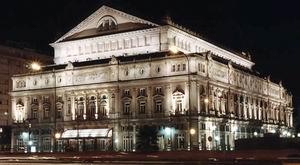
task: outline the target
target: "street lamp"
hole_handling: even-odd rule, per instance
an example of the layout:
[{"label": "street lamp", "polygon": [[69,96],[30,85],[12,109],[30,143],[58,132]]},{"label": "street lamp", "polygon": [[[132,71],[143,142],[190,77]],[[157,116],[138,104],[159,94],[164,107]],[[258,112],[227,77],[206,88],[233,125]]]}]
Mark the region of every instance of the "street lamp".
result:
[{"label": "street lamp", "polygon": [[254,134],[255,137],[259,134],[255,131]]},{"label": "street lamp", "polygon": [[55,138],[58,139],[62,136],[61,135],[58,131],[56,134],[55,132]]},{"label": "street lamp", "polygon": [[32,62],[30,65],[30,69],[34,70],[32,71],[37,71],[41,70],[41,65],[37,62]]},{"label": "street lamp", "polygon": [[205,107],[205,111],[208,115],[208,107],[209,99],[207,97],[204,99]]},{"label": "street lamp", "polygon": [[193,128],[190,129],[190,134],[193,135],[196,133],[196,130]]},{"label": "street lamp", "polygon": [[4,114],[6,117],[6,125],[8,125],[8,112],[4,112]]}]

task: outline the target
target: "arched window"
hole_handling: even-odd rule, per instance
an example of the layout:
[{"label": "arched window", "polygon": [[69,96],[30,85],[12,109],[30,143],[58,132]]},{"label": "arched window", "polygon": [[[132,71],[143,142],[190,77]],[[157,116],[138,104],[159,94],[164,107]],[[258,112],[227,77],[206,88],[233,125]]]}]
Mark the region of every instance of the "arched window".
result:
[{"label": "arched window", "polygon": [[100,105],[99,116],[106,117],[107,115],[107,109],[108,103],[107,96],[106,95],[102,95],[101,98]]},{"label": "arched window", "polygon": [[22,100],[20,99],[19,99],[16,105],[16,116],[15,117],[17,122],[22,122],[23,121],[25,116],[24,115],[24,104]]},{"label": "arched window", "polygon": [[181,90],[177,89],[173,94],[173,105],[175,109],[175,114],[183,114],[185,113],[184,104],[184,92]]},{"label": "arched window", "polygon": [[77,117],[82,118],[84,114],[84,99],[85,98],[81,97],[77,100]]},{"label": "arched window", "polygon": [[89,101],[89,106],[87,116],[88,114],[88,118],[90,118],[94,119],[95,118],[96,110],[96,97],[95,96],[91,96],[90,100]]},{"label": "arched window", "polygon": [[98,23],[98,31],[104,31],[117,29],[117,22],[115,18],[111,16],[105,16],[101,18]]}]

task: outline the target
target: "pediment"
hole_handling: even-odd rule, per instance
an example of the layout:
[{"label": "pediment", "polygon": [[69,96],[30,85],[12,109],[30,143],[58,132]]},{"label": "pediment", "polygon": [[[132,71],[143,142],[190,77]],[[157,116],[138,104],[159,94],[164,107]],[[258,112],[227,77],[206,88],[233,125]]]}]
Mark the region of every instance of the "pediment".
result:
[{"label": "pediment", "polygon": [[111,18],[110,24],[112,21],[118,25],[122,25],[122,29],[125,26],[158,26],[158,25],[154,23],[123,12],[104,5],[104,6],[101,7],[91,15],[84,20],[64,35],[56,41],[54,42],[57,43],[66,39],[71,38],[69,37],[76,35],[74,36],[83,35],[79,33],[84,33],[85,36],[89,34],[94,34],[96,29],[98,28],[101,23],[101,21],[108,19],[106,18]]}]

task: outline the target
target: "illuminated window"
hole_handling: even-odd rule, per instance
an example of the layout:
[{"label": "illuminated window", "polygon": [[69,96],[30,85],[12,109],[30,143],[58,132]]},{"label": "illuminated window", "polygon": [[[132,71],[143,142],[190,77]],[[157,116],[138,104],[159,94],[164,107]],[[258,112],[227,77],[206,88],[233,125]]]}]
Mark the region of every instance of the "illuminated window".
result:
[{"label": "illuminated window", "polygon": [[179,99],[177,100],[176,101],[176,111],[181,112],[182,112],[183,108],[182,110],[182,101],[183,100]]}]

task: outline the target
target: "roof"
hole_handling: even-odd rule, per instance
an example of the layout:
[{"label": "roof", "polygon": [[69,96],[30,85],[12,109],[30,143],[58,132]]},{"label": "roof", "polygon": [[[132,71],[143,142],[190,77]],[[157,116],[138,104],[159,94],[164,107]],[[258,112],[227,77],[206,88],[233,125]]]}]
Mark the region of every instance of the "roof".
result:
[{"label": "roof", "polygon": [[155,27],[147,24],[135,23],[130,22],[128,23],[118,24],[117,29],[108,30],[104,31],[100,31],[96,28],[88,29],[74,34],[62,40],[63,41],[68,41],[73,40],[86,38],[100,36],[109,35],[113,34],[126,32],[140,30]]}]

